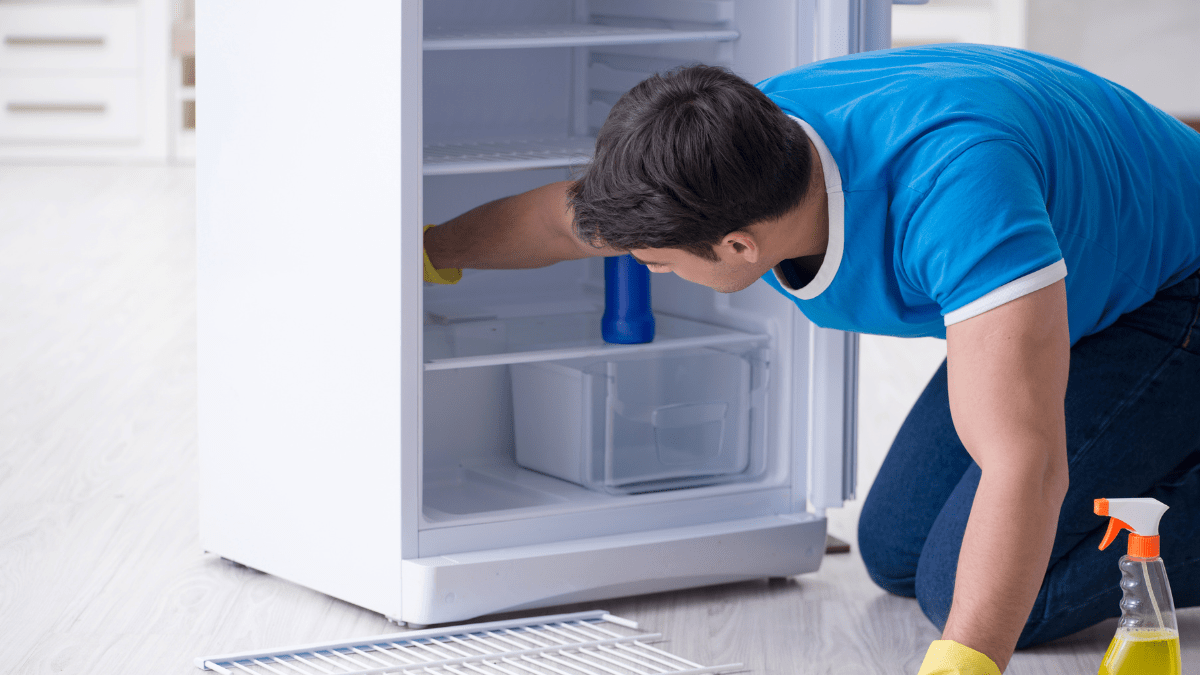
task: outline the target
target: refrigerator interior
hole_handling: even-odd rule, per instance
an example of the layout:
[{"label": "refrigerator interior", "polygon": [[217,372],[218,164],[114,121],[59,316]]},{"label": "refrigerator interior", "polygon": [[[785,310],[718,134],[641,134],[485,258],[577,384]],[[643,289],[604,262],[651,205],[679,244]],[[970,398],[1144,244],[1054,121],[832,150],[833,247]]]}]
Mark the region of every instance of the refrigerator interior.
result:
[{"label": "refrigerator interior", "polygon": [[[425,557],[783,514],[806,514],[810,327],[788,301],[762,283],[726,296],[670,275],[651,275],[657,337],[648,345],[607,345],[599,338],[604,286],[603,260],[595,258],[522,271],[467,270],[457,286],[426,286],[423,294],[422,473],[418,555]],[[796,3],[722,0],[512,0],[427,0],[424,4],[423,97],[423,222],[437,224],[487,201],[576,175],[589,156],[596,131],[620,94],[652,73],[695,62],[727,66],[752,81],[795,65],[807,46],[796,44]]]}]

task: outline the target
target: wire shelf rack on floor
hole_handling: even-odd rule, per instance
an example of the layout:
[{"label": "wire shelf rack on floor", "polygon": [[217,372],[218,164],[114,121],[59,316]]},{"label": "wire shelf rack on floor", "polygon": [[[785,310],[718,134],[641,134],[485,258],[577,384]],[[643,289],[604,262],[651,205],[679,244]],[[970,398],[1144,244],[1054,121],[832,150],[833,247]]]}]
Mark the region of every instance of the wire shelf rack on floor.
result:
[{"label": "wire shelf rack on floor", "polygon": [[599,611],[422,630],[334,643],[308,645],[271,651],[197,658],[196,666],[225,675],[248,673],[254,675],[370,675],[386,673],[422,673],[426,675],[692,675],[740,671],[741,664],[706,667],[670,653],[651,644],[662,639],[662,635],[639,632],[637,623]]}]

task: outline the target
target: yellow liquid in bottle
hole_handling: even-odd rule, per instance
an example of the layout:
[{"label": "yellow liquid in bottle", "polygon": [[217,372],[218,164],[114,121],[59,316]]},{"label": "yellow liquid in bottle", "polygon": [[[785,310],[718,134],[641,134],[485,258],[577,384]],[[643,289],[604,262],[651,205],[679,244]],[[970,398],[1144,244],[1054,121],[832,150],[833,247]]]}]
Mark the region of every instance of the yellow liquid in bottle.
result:
[{"label": "yellow liquid in bottle", "polygon": [[1097,675],[1181,675],[1180,647],[1178,633],[1172,630],[1142,630],[1121,628],[1110,643]]}]

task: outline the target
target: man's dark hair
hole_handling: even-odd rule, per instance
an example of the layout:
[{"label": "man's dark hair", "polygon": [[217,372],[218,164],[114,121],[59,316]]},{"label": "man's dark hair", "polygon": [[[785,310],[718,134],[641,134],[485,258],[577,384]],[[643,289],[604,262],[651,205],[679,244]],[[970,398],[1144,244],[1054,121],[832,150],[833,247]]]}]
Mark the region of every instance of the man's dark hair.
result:
[{"label": "man's dark hair", "polygon": [[757,88],[723,68],[696,65],[653,76],[635,86],[618,100],[598,134],[594,159],[569,190],[577,235],[584,241],[623,250],[647,248],[678,248],[709,260],[717,260],[714,248],[728,234],[757,222],[777,218],[799,205],[808,191],[812,167],[807,137],[801,128]]}]

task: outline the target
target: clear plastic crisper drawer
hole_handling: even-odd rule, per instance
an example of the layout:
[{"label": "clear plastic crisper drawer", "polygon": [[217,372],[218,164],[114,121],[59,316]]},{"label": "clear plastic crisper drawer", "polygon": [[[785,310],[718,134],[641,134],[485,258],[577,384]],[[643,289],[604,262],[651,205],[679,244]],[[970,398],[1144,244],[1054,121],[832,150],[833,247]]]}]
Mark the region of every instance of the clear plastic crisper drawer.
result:
[{"label": "clear plastic crisper drawer", "polygon": [[748,347],[741,351],[709,348],[665,352],[614,359],[581,359],[511,365],[517,463],[524,467],[597,490],[624,494],[713,484],[753,478],[763,471],[762,417],[765,369],[758,349]]}]

